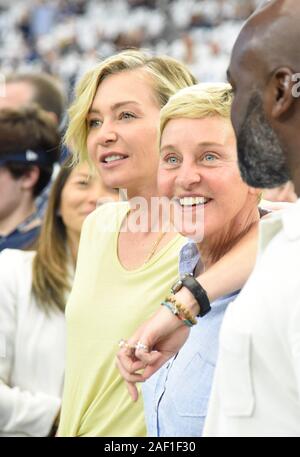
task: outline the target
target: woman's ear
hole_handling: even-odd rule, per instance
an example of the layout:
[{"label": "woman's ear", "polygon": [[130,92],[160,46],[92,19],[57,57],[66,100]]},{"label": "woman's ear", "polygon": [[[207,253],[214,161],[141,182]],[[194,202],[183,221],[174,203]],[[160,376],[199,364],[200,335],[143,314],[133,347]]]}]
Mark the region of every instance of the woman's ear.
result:
[{"label": "woman's ear", "polygon": [[263,190],[261,189],[248,186],[248,189],[249,195],[253,196],[257,198],[258,204],[261,201],[263,193]]},{"label": "woman's ear", "polygon": [[281,117],[287,114],[291,107],[295,103],[294,91],[294,87],[295,83],[293,77],[294,73],[290,68],[283,67],[276,70],[273,74],[267,85],[265,92],[264,101],[264,108],[267,115],[268,119],[273,120],[277,120]]}]

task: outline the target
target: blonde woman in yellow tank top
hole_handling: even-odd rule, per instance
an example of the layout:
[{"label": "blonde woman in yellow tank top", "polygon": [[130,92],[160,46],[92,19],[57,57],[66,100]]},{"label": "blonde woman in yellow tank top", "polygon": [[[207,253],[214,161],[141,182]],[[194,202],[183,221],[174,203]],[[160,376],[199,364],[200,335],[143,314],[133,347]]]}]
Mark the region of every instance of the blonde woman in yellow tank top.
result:
[{"label": "blonde woman in yellow tank top", "polygon": [[[104,61],[85,75],[79,83],[74,103],[70,109],[70,123],[66,136],[66,143],[72,147],[75,163],[89,159],[99,172],[105,184],[112,188],[126,189],[128,201],[104,205],[86,219],[82,232],[75,281],[67,307],[67,365],[59,436],[142,436],[146,435],[142,402],[132,403],[115,364],[115,357],[120,339],[132,334],[133,330],[153,313],[178,275],[177,267],[178,253],[185,239],[171,231],[165,231],[159,221],[154,231],[151,222],[151,199],[157,196],[156,176],[159,158],[158,149],[159,112],[171,95],[181,88],[195,84],[195,79],[181,63],[168,57],[155,57],[140,51],[126,51]],[[144,205],[142,209],[136,210],[136,197],[141,199]],[[142,229],[138,219],[146,221]]]}]

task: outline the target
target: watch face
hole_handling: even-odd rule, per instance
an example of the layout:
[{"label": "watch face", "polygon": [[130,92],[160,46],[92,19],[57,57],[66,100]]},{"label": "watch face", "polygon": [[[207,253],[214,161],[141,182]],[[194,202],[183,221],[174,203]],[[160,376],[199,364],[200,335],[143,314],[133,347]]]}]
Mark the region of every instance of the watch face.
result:
[{"label": "watch face", "polygon": [[175,294],[182,288],[182,281],[180,280],[178,281],[173,285],[171,289],[174,295]]}]

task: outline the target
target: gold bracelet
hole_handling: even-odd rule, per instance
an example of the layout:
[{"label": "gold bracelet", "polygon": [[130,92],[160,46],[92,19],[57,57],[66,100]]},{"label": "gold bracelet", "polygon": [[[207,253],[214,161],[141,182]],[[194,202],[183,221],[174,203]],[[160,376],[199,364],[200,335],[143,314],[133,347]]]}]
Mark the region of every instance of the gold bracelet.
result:
[{"label": "gold bracelet", "polygon": [[197,323],[197,319],[194,317],[193,316],[189,309],[186,308],[183,304],[178,302],[175,298],[174,295],[171,295],[167,297],[166,300],[167,301],[173,304],[176,310],[178,315],[186,320],[190,321],[193,325],[196,325]]}]

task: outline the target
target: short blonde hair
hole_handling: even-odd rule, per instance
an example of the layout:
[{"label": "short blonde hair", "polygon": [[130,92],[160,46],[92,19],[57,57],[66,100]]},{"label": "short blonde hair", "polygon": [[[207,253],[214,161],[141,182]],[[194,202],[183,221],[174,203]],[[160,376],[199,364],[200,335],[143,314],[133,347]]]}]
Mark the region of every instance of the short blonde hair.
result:
[{"label": "short blonde hair", "polygon": [[109,76],[120,72],[141,69],[148,73],[152,79],[153,83],[153,88],[159,107],[163,107],[167,102],[170,96],[180,89],[189,86],[196,84],[196,80],[185,65],[175,59],[165,56],[154,56],[144,51],[136,50],[126,50],[106,59],[85,74],[79,82],[76,89],[75,95],[75,99],[69,110],[69,125],[65,135],[65,144],[72,150],[73,156],[73,164],[86,160],[88,160],[87,141],[88,128],[86,119],[97,90],[102,81]]},{"label": "short blonde hair", "polygon": [[202,83],[180,90],[170,98],[168,102],[162,109],[160,113],[160,137],[166,125],[171,120],[181,118],[200,119],[208,117],[219,116],[225,118],[230,118],[230,114],[233,97],[233,93],[231,85],[227,83]]}]

